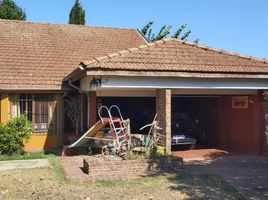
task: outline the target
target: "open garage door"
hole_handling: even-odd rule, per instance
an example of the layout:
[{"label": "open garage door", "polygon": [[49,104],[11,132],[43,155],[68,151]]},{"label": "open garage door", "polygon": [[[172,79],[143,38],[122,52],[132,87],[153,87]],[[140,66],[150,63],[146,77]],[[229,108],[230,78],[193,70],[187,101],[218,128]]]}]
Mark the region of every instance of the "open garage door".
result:
[{"label": "open garage door", "polygon": [[220,148],[250,153],[259,153],[260,149],[260,136],[261,132],[260,119],[260,109],[261,105],[257,95],[215,95],[209,96],[203,95],[197,96],[173,95],[172,100],[172,138],[175,134],[175,138],[181,138],[179,135],[185,135],[187,137],[196,139],[196,148]]},{"label": "open garage door", "polygon": [[155,106],[155,97],[97,97],[98,107],[102,105],[109,107],[113,105],[117,105],[120,108],[122,115],[124,119],[130,119],[130,124],[132,133],[147,133],[148,130],[146,129],[142,131],[139,130],[141,127],[152,122],[156,111]]},{"label": "open garage door", "polygon": [[[218,97],[196,96],[197,97],[181,96],[173,96],[172,99],[172,116],[171,114],[172,122],[172,133],[173,145],[175,149],[185,149],[195,147],[190,142],[190,138],[196,140],[195,148],[213,148],[218,145],[217,124],[217,114],[216,109],[217,105]],[[184,142],[187,144],[187,140],[190,144],[188,145],[179,145]]]}]

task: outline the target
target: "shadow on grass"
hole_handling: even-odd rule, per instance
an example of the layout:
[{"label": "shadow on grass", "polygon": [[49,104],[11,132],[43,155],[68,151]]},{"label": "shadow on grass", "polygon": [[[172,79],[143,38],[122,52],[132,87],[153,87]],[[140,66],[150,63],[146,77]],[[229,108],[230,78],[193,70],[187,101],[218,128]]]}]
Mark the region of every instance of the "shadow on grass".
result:
[{"label": "shadow on grass", "polygon": [[[241,193],[224,180],[221,176],[209,174],[203,174],[199,173],[195,175],[190,174],[183,170],[189,166],[183,164],[183,162],[181,158],[173,156],[161,156],[159,157],[153,157],[149,159],[148,173],[155,176],[162,175],[166,175],[171,185],[170,189],[175,191],[179,191],[194,199],[246,199]],[[218,152],[211,152],[208,157],[210,162],[199,162],[197,166],[204,167],[225,158],[229,154]]]},{"label": "shadow on grass", "polygon": [[185,173],[178,173],[180,174],[173,175],[168,177],[168,179],[173,185],[169,187],[171,188],[169,189],[179,191],[194,199],[225,199],[244,200],[246,199],[241,193],[231,186],[226,182],[219,176],[213,175],[192,175]]}]

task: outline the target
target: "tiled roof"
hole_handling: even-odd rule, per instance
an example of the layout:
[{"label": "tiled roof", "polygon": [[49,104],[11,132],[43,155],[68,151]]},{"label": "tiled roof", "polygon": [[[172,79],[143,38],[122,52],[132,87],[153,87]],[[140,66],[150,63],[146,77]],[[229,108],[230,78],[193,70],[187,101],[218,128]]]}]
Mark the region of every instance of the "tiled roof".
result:
[{"label": "tiled roof", "polygon": [[209,47],[174,39],[165,39],[155,42],[146,44],[114,53],[92,59],[88,61],[84,61],[83,64],[89,69],[97,69],[124,70],[158,71],[191,72],[224,73],[232,73],[263,74],[268,74],[268,60],[245,56],[240,55],[235,53],[227,52],[223,50],[210,48]]},{"label": "tiled roof", "polygon": [[94,57],[136,46],[146,43],[143,37],[134,29],[95,27],[76,25],[65,25],[41,23],[35,23],[19,21],[0,20],[0,89],[60,89],[61,87],[63,78],[73,71],[82,60],[90,59]]}]

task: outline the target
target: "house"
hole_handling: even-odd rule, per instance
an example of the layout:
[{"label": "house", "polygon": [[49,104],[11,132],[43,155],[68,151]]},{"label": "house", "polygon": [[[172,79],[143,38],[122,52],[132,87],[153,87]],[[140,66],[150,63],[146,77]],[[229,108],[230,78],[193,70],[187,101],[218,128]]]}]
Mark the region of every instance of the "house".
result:
[{"label": "house", "polygon": [[24,112],[33,123],[35,131],[26,147],[29,150],[39,150],[45,148],[58,148],[62,143],[63,122],[64,120],[62,104],[62,97],[66,91],[63,85],[63,79],[75,69],[82,60],[92,59],[97,56],[140,45],[146,42],[142,36],[134,29],[126,29],[82,26],[76,25],[64,25],[40,23],[35,23],[19,21],[0,20],[0,79],[1,101],[1,122],[5,123],[12,117]]},{"label": "house", "polygon": [[0,20],[0,56],[1,122],[6,122],[10,117],[25,112],[33,123],[35,131],[26,147],[30,150],[60,147],[64,142],[64,136],[70,128],[64,109],[62,99],[67,95],[71,95],[70,90],[76,91],[81,99],[81,114],[80,127],[82,131],[90,127],[97,119],[97,108],[103,105],[118,104],[125,115],[131,119],[132,129],[135,133],[143,125],[151,121],[156,111],[165,137],[165,146],[167,153],[171,151],[172,126],[174,125],[174,117],[187,114],[196,115],[203,124],[206,137],[205,146],[221,147],[256,154],[268,154],[268,140],[265,128],[268,118],[267,111],[263,104],[263,94],[268,88],[268,64],[267,60],[242,55],[174,39],[167,39],[150,43],[145,40],[139,32],[133,29],[127,29],[49,24]]}]

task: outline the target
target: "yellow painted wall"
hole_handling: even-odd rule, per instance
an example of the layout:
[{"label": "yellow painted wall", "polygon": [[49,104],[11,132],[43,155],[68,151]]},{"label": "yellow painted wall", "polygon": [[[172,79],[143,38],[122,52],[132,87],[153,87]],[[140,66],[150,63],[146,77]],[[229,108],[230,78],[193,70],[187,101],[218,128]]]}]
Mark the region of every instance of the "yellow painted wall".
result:
[{"label": "yellow painted wall", "polygon": [[0,108],[1,112],[1,123],[6,123],[8,121],[9,117],[9,106],[8,95],[4,93],[1,93],[1,110]]},{"label": "yellow painted wall", "polygon": [[[56,107],[57,117],[57,132],[52,134],[40,133],[33,133],[28,143],[26,143],[24,149],[27,151],[37,151],[47,149],[52,149],[59,148],[60,146],[60,135],[61,131],[60,122],[60,114],[61,105],[60,107],[61,101],[61,95],[57,95],[57,103]],[[6,123],[8,121],[9,117],[9,103],[8,94],[3,94],[2,92],[1,97],[1,104],[0,102],[1,110],[1,121],[2,123]]]},{"label": "yellow painted wall", "polygon": [[28,143],[26,143],[24,149],[27,151],[38,151],[46,149],[54,149],[59,147],[59,140],[58,138],[59,134],[51,135],[53,134],[43,134],[37,135],[39,134],[32,134],[32,135]]}]

